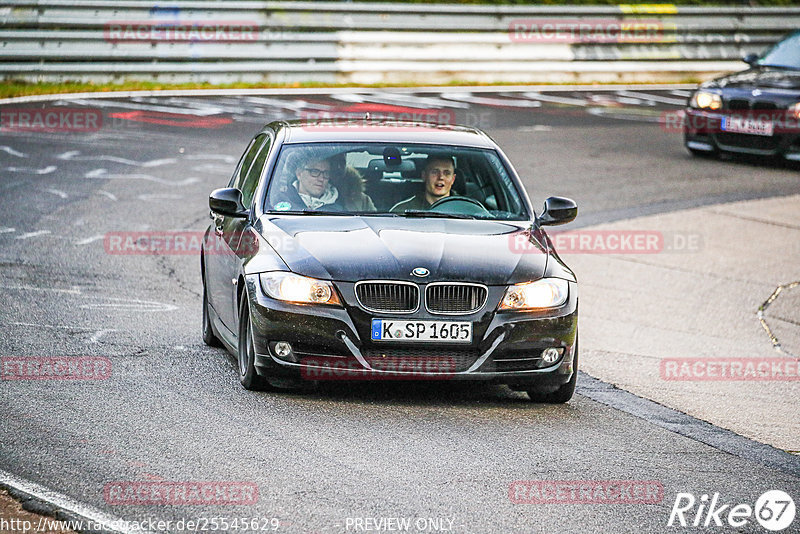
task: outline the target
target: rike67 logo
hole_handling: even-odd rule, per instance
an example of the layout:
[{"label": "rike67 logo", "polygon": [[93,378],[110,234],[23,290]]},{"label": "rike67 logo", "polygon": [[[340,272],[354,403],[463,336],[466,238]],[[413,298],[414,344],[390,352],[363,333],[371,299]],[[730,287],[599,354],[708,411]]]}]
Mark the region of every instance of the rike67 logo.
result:
[{"label": "rike67 logo", "polygon": [[[732,527],[736,529],[749,526],[755,521],[766,530],[776,532],[783,531],[793,524],[796,513],[795,503],[790,495],[780,490],[768,490],[756,500],[754,507],[747,503],[727,503],[722,500],[719,493],[701,495],[699,499],[690,493],[678,493],[666,526],[697,527],[725,527],[727,531]],[[798,532],[795,528],[790,532]]]}]

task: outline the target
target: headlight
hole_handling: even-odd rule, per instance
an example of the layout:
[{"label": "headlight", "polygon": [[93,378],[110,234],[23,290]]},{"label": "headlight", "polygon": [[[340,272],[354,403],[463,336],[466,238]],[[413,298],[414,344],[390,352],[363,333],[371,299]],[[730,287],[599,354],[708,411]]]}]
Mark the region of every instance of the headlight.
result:
[{"label": "headlight", "polygon": [[520,284],[508,287],[499,307],[500,310],[514,310],[535,309],[554,308],[562,305],[566,302],[568,295],[568,282],[562,279],[552,278],[545,278],[538,281]]},{"label": "headlight", "polygon": [[696,108],[716,110],[721,109],[722,105],[722,100],[720,95],[705,91],[696,91],[690,101],[690,107]]},{"label": "headlight", "polygon": [[261,286],[264,292],[274,299],[291,302],[307,304],[318,304],[341,305],[341,302],[331,282],[301,276],[290,272],[266,272],[259,275]]},{"label": "headlight", "polygon": [[788,108],[788,115],[796,119],[800,119],[800,103],[796,103],[794,104]]}]

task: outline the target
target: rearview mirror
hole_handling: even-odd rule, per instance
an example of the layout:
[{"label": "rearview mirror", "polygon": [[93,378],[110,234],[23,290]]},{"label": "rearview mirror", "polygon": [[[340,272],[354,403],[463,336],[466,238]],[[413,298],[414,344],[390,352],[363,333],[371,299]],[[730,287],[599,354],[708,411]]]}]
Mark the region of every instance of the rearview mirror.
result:
[{"label": "rearview mirror", "polygon": [[756,66],[757,63],[759,59],[759,55],[754,53],[750,53],[745,55],[742,59],[744,62],[751,66]]},{"label": "rearview mirror", "polygon": [[235,188],[224,188],[214,190],[209,197],[209,207],[213,212],[221,215],[242,218],[246,218],[249,214],[248,210],[243,206],[242,199],[242,194],[240,190]]},{"label": "rearview mirror", "polygon": [[537,218],[537,222],[540,226],[551,225],[559,225],[568,223],[572,221],[576,218],[578,211],[577,205],[572,199],[561,197],[550,197],[545,200],[542,214]]}]

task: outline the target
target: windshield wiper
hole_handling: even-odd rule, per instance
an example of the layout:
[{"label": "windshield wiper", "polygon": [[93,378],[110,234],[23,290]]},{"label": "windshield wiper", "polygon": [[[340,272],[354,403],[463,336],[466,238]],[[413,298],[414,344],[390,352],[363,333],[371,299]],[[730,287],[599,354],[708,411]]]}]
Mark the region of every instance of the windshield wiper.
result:
[{"label": "windshield wiper", "polygon": [[339,216],[346,215],[351,215],[350,213],[337,211],[322,211],[314,210],[310,211],[300,210],[285,210],[283,211],[271,210],[266,213],[273,215],[335,215]]},{"label": "windshield wiper", "polygon": [[434,218],[444,218],[467,219],[477,219],[477,217],[470,215],[440,212],[436,212],[425,210],[406,210],[402,213],[407,217],[412,217],[425,218],[429,217]]},{"label": "windshield wiper", "polygon": [[758,64],[759,67],[764,67],[780,69],[785,70],[800,70],[800,67],[796,66],[781,65],[767,64]]}]

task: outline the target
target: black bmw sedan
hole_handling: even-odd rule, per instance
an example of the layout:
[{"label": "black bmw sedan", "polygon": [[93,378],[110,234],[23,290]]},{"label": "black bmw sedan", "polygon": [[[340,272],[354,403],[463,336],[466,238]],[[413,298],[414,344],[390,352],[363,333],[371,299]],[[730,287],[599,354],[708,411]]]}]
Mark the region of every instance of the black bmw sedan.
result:
[{"label": "black bmw sedan", "polygon": [[721,152],[741,153],[763,156],[777,156],[800,162],[800,31],[789,35],[761,55],[751,54],[743,58],[751,67],[745,71],[721,77],[702,84],[690,97],[684,125],[685,145],[689,151],[696,155],[711,155]]},{"label": "black bmw sedan", "polygon": [[574,201],[558,197],[548,198],[541,213],[536,214],[509,160],[484,132],[460,126],[368,120],[272,122],[251,140],[226,187],[212,192],[209,201],[213,221],[205,234],[201,260],[203,287],[203,340],[210,345],[223,346],[237,358],[241,384],[248,389],[265,389],[326,380],[472,380],[506,384],[540,402],[566,403],[574,394],[578,357],[577,322],[578,296],[575,274],[559,258],[542,226],[568,223],[578,214]]}]

